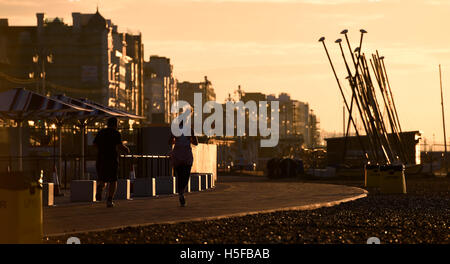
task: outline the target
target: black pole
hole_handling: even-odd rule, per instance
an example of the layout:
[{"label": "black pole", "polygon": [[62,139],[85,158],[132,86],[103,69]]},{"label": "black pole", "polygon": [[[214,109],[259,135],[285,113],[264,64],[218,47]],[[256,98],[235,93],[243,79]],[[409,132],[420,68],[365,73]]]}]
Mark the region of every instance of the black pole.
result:
[{"label": "black pole", "polygon": [[[354,98],[357,105],[360,114],[362,117],[361,109],[360,109],[356,95],[356,90],[354,86],[354,84],[352,80],[352,74],[349,66],[348,65],[341,43],[342,41],[343,40],[339,39],[335,42],[339,44],[340,49],[346,68],[349,75],[349,80],[350,86],[352,89],[352,97],[351,104],[349,112],[349,116],[352,116],[353,110],[353,104]],[[347,145],[348,135],[350,127],[350,119],[349,117],[349,122],[347,126],[347,130],[345,133],[344,145],[343,156],[344,162],[345,160]],[[368,153],[363,148],[364,154],[368,159]],[[355,133],[358,133],[357,128],[355,125]],[[373,153],[375,158],[376,157],[377,157],[375,153]],[[376,159],[378,163],[378,158],[376,158]],[[367,129],[366,132],[368,134]],[[370,142],[369,140],[369,144],[370,146]],[[356,73],[354,74],[357,74],[357,70]]]},{"label": "black pole", "polygon": [[447,176],[448,172],[447,156],[447,152],[446,133],[445,123],[444,108],[444,104],[443,95],[442,82],[441,65],[439,65],[440,86],[441,98],[442,117],[443,123],[444,142],[444,159],[446,174],[445,176]]},{"label": "black pole", "polygon": [[[329,61],[331,67],[335,77],[340,91],[344,101],[344,103],[348,111],[350,111],[350,109],[349,107],[340,83],[336,73],[335,69],[333,65],[329,54],[324,41],[326,39],[323,37],[318,40],[323,43],[323,45]],[[351,116],[348,117],[352,120],[352,123],[354,127],[358,138],[364,153],[366,153],[364,145],[357,130],[356,124]],[[366,158],[367,159],[368,159],[367,155]]]},{"label": "black pole", "polygon": [[[362,44],[363,34],[368,33],[364,29],[360,30],[361,33],[360,44],[355,50],[355,53],[358,52],[358,61],[356,62],[349,40],[347,33],[348,33],[348,29],[344,29],[340,34],[344,34],[349,51],[350,52],[355,69],[355,74],[352,81],[350,77],[350,84],[354,83],[353,84],[352,88],[357,100],[356,101],[357,106],[361,117],[361,121],[363,124],[368,140],[369,144],[371,147],[378,164],[379,160],[378,153],[372,138],[372,132],[370,129],[369,121],[366,119],[369,119],[366,112],[361,110],[361,107],[364,107],[363,97],[360,90],[358,89],[358,85],[364,85],[364,79],[359,75],[360,61],[360,55]],[[357,102],[359,97],[359,100],[362,102]]]}]

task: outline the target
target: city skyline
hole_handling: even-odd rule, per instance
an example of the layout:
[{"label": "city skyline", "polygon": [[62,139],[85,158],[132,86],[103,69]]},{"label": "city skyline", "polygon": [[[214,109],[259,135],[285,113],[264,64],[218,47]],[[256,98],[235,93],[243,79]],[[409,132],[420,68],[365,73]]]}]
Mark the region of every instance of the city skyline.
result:
[{"label": "city skyline", "polygon": [[[436,142],[443,142],[438,65],[442,63],[445,104],[449,101],[446,73],[450,63],[450,36],[442,34],[449,19],[445,15],[450,8],[450,1],[410,1],[407,7],[399,1],[358,1],[354,0],[332,1],[293,0],[289,1],[200,1],[175,0],[165,1],[133,1],[99,1],[99,10],[104,17],[110,19],[124,31],[129,28],[142,33],[146,60],[152,55],[167,56],[173,61],[175,76],[178,80],[201,81],[205,74],[213,82],[217,95],[217,99],[220,103],[241,84],[244,91],[269,94],[287,92],[295,99],[308,102],[320,119],[322,129],[329,132],[342,131],[342,100],[322,47],[317,41],[319,37],[325,36],[333,61],[337,64],[341,62],[338,48],[334,42],[343,28],[349,29],[352,44],[356,46],[359,39],[359,29],[364,28],[370,33],[365,36],[363,50],[369,54],[378,49],[386,58],[386,65],[400,117],[404,130],[421,130],[430,141],[435,133]],[[71,24],[71,12],[94,13],[98,1],[55,1],[45,0],[38,3],[30,1],[0,1],[0,17],[9,19],[10,25],[36,25],[35,12],[45,12],[48,17],[63,17],[65,23]],[[344,69],[340,63],[337,68],[342,82],[344,77]]]}]

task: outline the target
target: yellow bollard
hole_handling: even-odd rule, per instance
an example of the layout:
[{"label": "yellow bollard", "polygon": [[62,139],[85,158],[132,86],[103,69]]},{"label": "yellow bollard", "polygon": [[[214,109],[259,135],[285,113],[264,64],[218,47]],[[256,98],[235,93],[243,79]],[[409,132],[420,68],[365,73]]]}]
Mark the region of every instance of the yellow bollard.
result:
[{"label": "yellow bollard", "polygon": [[370,188],[378,188],[380,187],[381,179],[380,171],[380,167],[379,165],[375,165],[367,164],[369,165],[365,165],[365,171],[364,169],[365,175],[365,187]]},{"label": "yellow bollard", "polygon": [[42,170],[40,180],[32,180],[24,176],[23,172],[18,172],[4,173],[0,174],[0,244],[37,244],[42,243],[43,229],[42,195]]},{"label": "yellow bollard", "polygon": [[386,194],[406,194],[406,183],[404,171],[405,169],[404,165],[386,165],[381,167],[381,193]]}]

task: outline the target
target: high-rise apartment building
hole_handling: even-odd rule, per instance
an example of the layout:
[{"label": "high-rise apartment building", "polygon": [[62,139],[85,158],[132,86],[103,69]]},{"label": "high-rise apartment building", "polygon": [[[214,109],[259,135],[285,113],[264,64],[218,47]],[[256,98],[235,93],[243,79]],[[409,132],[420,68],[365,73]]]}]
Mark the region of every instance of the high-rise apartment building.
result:
[{"label": "high-rise apartment building", "polygon": [[170,123],[174,117],[170,110],[173,103],[177,100],[178,96],[177,82],[173,75],[173,66],[170,62],[170,58],[155,56],[151,56],[149,61],[144,63],[144,112],[148,122],[153,123]]},{"label": "high-rise apartment building", "polygon": [[109,20],[104,18],[98,11],[92,14],[72,13],[72,25],[68,25],[60,18],[46,18],[44,13],[36,13],[37,26],[10,26],[7,19],[0,19],[0,90],[18,87],[23,87],[47,94],[54,94],[63,93],[69,96],[87,98],[103,104],[141,115],[143,111],[143,47],[141,33],[137,34],[129,32],[119,32],[118,27]]},{"label": "high-rise apartment building", "polygon": [[177,84],[178,90],[178,99],[186,101],[192,106],[194,106],[194,93],[202,93],[202,98],[203,104],[208,101],[216,101],[216,95],[214,89],[210,80],[209,81],[206,75],[203,82],[194,83],[192,82],[181,82]]}]

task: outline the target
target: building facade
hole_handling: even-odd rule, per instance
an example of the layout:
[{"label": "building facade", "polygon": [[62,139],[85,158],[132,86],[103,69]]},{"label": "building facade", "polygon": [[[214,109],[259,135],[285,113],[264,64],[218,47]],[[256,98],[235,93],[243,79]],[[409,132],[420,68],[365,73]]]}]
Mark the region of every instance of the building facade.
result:
[{"label": "building facade", "polygon": [[194,106],[194,93],[202,93],[202,100],[203,104],[208,101],[216,101],[216,95],[214,89],[210,80],[209,81],[206,75],[203,82],[198,82],[198,83],[183,81],[185,82],[179,82],[177,88],[178,86],[178,99],[183,100],[187,102],[192,106]]},{"label": "building facade", "polygon": [[[365,156],[366,152],[372,158],[374,158],[369,151],[370,141],[369,137],[367,135],[363,135],[358,138],[357,136],[326,138],[327,158],[328,166],[332,166],[336,167],[345,164],[356,167],[363,167],[366,161]],[[406,164],[413,165],[421,164],[421,151],[420,147],[422,138],[422,133],[419,131],[407,131],[405,132],[399,133],[400,138],[403,145],[406,156]],[[391,134],[386,134],[388,138],[393,141],[395,136]],[[381,149],[377,151],[380,157],[383,155]],[[364,151],[362,147],[361,143],[364,145]]]},{"label": "building facade", "polygon": [[104,18],[98,11],[93,14],[72,13],[72,25],[68,25],[60,18],[46,18],[44,13],[36,13],[37,26],[10,26],[7,19],[0,19],[0,90],[18,87],[24,87],[45,94],[64,94],[78,98],[87,98],[102,104],[118,108],[141,116],[143,112],[143,47],[141,34],[119,32],[118,27],[109,20]]},{"label": "building facade", "polygon": [[275,95],[267,95],[267,101],[279,101],[279,130],[281,139],[296,138],[300,138],[305,147],[310,148],[318,147],[320,144],[320,132],[319,121],[313,111],[309,108],[309,104],[291,98],[289,94],[285,93],[280,93],[277,98]]},{"label": "building facade", "polygon": [[177,82],[173,75],[173,66],[170,62],[170,58],[155,56],[150,56],[149,62],[144,62],[144,114],[147,118],[147,122],[152,123],[169,123],[173,120],[174,116],[171,112],[171,105],[177,100],[178,96]]}]

